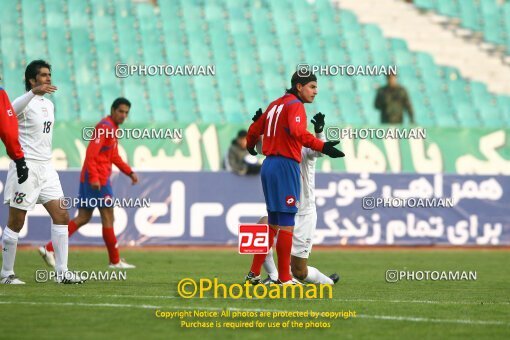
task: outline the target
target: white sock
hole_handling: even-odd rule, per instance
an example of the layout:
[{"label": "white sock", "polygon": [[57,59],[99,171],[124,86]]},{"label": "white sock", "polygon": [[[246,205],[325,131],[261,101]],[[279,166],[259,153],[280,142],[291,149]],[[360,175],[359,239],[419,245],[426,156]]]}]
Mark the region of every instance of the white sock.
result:
[{"label": "white sock", "polygon": [[273,254],[272,247],[269,251],[263,264],[264,268],[272,280],[276,281],[278,278],[278,271],[275,265],[273,257]]},{"label": "white sock", "polygon": [[51,229],[51,239],[53,244],[55,257],[55,266],[57,273],[64,272],[68,270],[67,266],[68,260],[68,225],[60,225],[52,224]]},{"label": "white sock", "polygon": [[308,271],[308,274],[304,281],[311,283],[318,284],[334,284],[334,282],[327,276],[314,267],[309,266],[307,267]]},{"label": "white sock", "polygon": [[0,273],[0,277],[7,277],[10,275],[14,275],[14,265],[16,254],[17,244],[19,236],[19,233],[12,231],[7,225],[3,232],[2,239],[2,268]]}]

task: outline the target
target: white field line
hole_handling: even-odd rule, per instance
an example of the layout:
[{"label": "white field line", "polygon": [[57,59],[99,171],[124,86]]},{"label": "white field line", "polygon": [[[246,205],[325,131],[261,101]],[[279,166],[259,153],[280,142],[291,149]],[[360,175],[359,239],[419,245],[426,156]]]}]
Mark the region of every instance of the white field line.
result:
[{"label": "white field line", "polygon": [[[41,302],[19,301],[0,301],[0,304],[9,305],[31,305],[54,306],[92,307],[126,308],[156,309],[192,310],[222,310],[221,308],[211,307],[170,306],[141,305],[127,304],[99,303],[86,303],[64,302]],[[489,325],[497,325],[510,326],[510,323],[496,320],[479,320],[457,319],[437,319],[420,317],[404,316],[376,315],[369,315],[361,314],[356,317],[362,318],[379,320],[398,321],[416,322],[431,323],[441,323],[464,324]],[[227,308],[228,310],[235,311],[277,312],[291,312],[289,311],[282,310],[260,309],[231,308]]]},{"label": "white field line", "polygon": [[438,323],[449,323],[466,324],[489,325],[501,325],[510,326],[510,323],[505,322],[501,321],[491,320],[479,320],[445,319],[439,319],[419,317],[403,316],[398,316],[376,315],[367,315],[361,314],[357,316],[362,318],[382,320],[401,321],[419,322]]},{"label": "white field line", "polygon": [[[483,301],[478,302],[474,301],[448,301],[426,300],[391,300],[369,299],[347,299],[337,298],[327,299],[329,298],[319,299],[304,298],[300,299],[296,298],[297,299],[289,299],[288,301],[296,300],[297,301],[303,300],[312,301],[322,301],[357,302],[380,303],[387,303],[406,304],[411,303],[418,304],[461,305],[510,305],[510,302],[502,301],[491,302]],[[103,298],[101,297],[120,298],[131,298],[142,299],[146,298],[151,299],[183,299],[179,296],[161,295],[124,295],[120,294],[98,295],[62,294],[55,294],[51,295],[43,295],[49,297],[77,297],[81,298],[86,297]],[[212,299],[220,301],[221,300],[259,300],[256,298],[251,299],[249,298],[240,298],[236,299],[230,298],[217,298],[206,296],[207,297],[200,298],[196,297],[191,299]],[[11,295],[0,292],[0,296],[13,297],[22,295]]]}]

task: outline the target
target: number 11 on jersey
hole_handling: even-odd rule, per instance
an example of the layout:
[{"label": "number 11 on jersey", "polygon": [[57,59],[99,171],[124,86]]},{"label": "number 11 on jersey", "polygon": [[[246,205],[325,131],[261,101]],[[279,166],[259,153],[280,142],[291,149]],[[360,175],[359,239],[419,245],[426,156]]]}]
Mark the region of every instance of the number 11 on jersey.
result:
[{"label": "number 11 on jersey", "polygon": [[271,136],[271,132],[272,124],[275,113],[276,113],[276,117],[274,121],[273,133],[272,134],[274,136],[276,132],[276,128],[281,111],[282,112],[284,104],[283,104],[276,106],[278,105],[273,106],[269,112],[268,113],[268,119],[269,121],[267,129],[267,137]]}]

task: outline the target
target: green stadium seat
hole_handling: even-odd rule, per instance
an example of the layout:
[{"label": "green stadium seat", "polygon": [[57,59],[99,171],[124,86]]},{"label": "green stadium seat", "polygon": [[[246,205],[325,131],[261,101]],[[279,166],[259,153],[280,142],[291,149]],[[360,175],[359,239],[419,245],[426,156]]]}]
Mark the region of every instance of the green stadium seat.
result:
[{"label": "green stadium seat", "polygon": [[459,14],[458,4],[456,1],[450,0],[438,0],[437,4],[437,8],[438,12],[444,15],[451,17],[457,17]]},{"label": "green stadium seat", "polygon": [[362,96],[360,105],[361,105],[363,113],[363,116],[366,117],[367,123],[370,125],[375,125],[380,124],[380,113],[374,106],[374,100],[375,94],[373,97],[367,96]]},{"label": "green stadium seat", "polygon": [[508,96],[498,96],[497,101],[498,107],[501,113],[502,117],[504,121],[504,126],[509,126],[510,124],[510,97]]},{"label": "green stadium seat", "polygon": [[157,26],[157,16],[152,5],[148,4],[141,4],[137,7],[138,21],[140,24],[141,41],[144,55],[144,62],[147,64],[153,64],[158,65],[164,63],[163,53],[164,49],[160,42],[159,29]]},{"label": "green stadium seat", "polygon": [[43,13],[41,10],[42,2],[38,0],[21,0],[22,8],[22,18],[26,55],[26,59],[31,60],[45,58],[47,55],[47,45],[43,37],[44,27],[44,21]]},{"label": "green stadium seat", "polygon": [[347,32],[351,31],[354,32],[359,32],[361,31],[361,27],[356,17],[352,12],[348,11],[341,11],[340,13],[340,17],[339,24],[342,30],[342,31]]},{"label": "green stadium seat", "polygon": [[326,53],[326,59],[327,63],[332,64],[339,65],[343,65],[348,63],[348,52],[340,47],[340,45],[334,45],[329,43],[327,44]]},{"label": "green stadium seat", "polygon": [[[325,80],[319,83],[319,91],[317,96],[314,102],[317,106],[318,111],[319,111],[326,115],[326,121],[328,125],[338,121],[341,118],[337,116],[338,100],[339,100],[338,96],[332,87],[333,85]],[[316,112],[309,111],[308,115],[309,121]]]},{"label": "green stadium seat", "polygon": [[175,115],[178,121],[186,123],[197,121],[199,117],[196,110],[195,103],[192,94],[193,91],[190,83],[188,77],[172,77],[170,81],[171,90],[172,96],[172,102],[174,105],[176,110]]},{"label": "green stadium seat", "polygon": [[130,110],[129,121],[139,123],[145,123],[153,121],[152,113],[148,110],[149,106],[145,96],[144,90],[142,85],[137,77],[130,77],[122,80],[123,88],[123,93],[122,95],[130,101],[132,105]]},{"label": "green stadium seat", "polygon": [[389,39],[390,41],[390,47],[392,51],[408,51],[407,43],[404,40],[400,39]]},{"label": "green stadium seat", "polygon": [[415,123],[426,126],[435,126],[436,124],[434,118],[434,114],[431,114],[431,109],[425,96],[422,92],[418,91],[419,92],[410,92],[409,94],[414,113]]},{"label": "green stadium seat", "polygon": [[429,70],[429,72],[424,72],[422,76],[423,81],[425,86],[425,89],[426,93],[434,92],[438,90],[442,90],[442,80],[438,74],[437,70]]},{"label": "green stadium seat", "polygon": [[97,58],[96,59],[98,71],[100,78],[115,79],[115,76],[113,72],[115,65],[121,61],[114,39],[116,35],[113,17],[104,15],[97,15],[93,17],[94,46]]},{"label": "green stadium seat", "polygon": [[396,50],[394,56],[395,54],[395,64],[399,67],[411,65],[413,64],[413,58],[412,53],[406,50]]},{"label": "green stadium seat", "polygon": [[[417,6],[423,9],[430,10],[436,9],[437,4],[437,0],[414,0],[413,4],[414,3]],[[440,1],[442,0],[438,0]]]},{"label": "green stadium seat", "polygon": [[344,122],[350,124],[358,125],[362,125],[366,123],[364,116],[361,111],[352,95],[344,95],[346,96],[341,95],[339,99],[340,112]]},{"label": "green stadium seat", "polygon": [[[230,122],[232,117],[238,116],[241,118],[247,114],[249,116],[249,111],[245,107],[242,99],[239,95],[238,91],[233,93],[220,92],[221,96],[220,97],[227,121]],[[243,118],[245,120],[251,118],[249,117]],[[236,92],[239,96],[236,97]]]},{"label": "green stadium seat", "polygon": [[499,109],[496,105],[486,105],[486,106],[480,109],[480,114],[482,118],[484,125],[490,127],[501,127],[504,122],[503,119],[502,115]]},{"label": "green stadium seat", "polygon": [[197,95],[197,100],[198,104],[199,114],[203,121],[209,123],[216,123],[221,121],[221,117],[219,104],[216,95],[216,89],[214,85],[211,77],[196,77],[192,80],[194,81],[195,91]]},{"label": "green stadium seat", "polygon": [[510,56],[510,2],[505,2],[502,6],[502,11],[501,15],[503,22],[504,32],[505,30],[506,41],[503,40],[503,43],[506,44],[507,48],[507,54],[509,54]]},{"label": "green stadium seat", "polygon": [[[18,14],[17,6],[19,2],[18,0],[6,0],[2,1],[2,11],[0,11],[0,18],[2,21],[2,31],[4,28],[4,24],[6,27],[8,23],[13,24],[16,22],[17,12]],[[13,25],[9,27],[12,29],[15,29],[16,27],[17,26]]]},{"label": "green stadium seat", "polygon": [[480,119],[475,108],[471,105],[467,103],[463,102],[459,102],[455,104],[456,108],[456,112],[459,119],[460,125],[464,127],[477,127],[481,125]]},{"label": "green stadium seat", "polygon": [[295,70],[296,65],[306,60],[304,53],[302,52],[302,48],[295,43],[295,39],[281,39],[280,42],[283,67],[290,65]]},{"label": "green stadium seat", "polygon": [[431,55],[426,53],[417,52],[415,55],[416,55],[416,63],[418,67],[422,69],[424,74],[428,74],[430,71],[434,71],[437,67]]},{"label": "green stadium seat", "polygon": [[489,94],[486,87],[483,83],[473,81],[470,83],[471,95],[471,96],[475,105],[479,110],[485,107],[487,104],[489,100]]},{"label": "green stadium seat", "polygon": [[366,39],[368,43],[368,47],[370,54],[372,64],[377,65],[389,65],[391,62],[391,58],[389,53],[386,39],[382,35],[380,30],[377,26],[373,25],[366,25],[364,31]]},{"label": "green stadium seat", "polygon": [[[204,6],[205,18],[207,22],[211,23],[225,19],[224,18],[224,16],[222,8],[220,7],[218,3],[205,2]],[[165,6],[168,6],[169,2],[165,2]]]},{"label": "green stadium seat", "polygon": [[460,9],[460,17],[462,21],[462,25],[467,28],[475,31],[479,31],[481,27],[480,22],[480,16],[478,11],[475,6],[474,1],[464,1]]},{"label": "green stadium seat", "polygon": [[116,30],[118,34],[118,40],[120,59],[121,63],[134,64],[140,63],[141,61],[138,55],[139,45],[138,41],[136,40],[137,34],[134,26],[135,22],[134,16],[130,16],[128,11],[124,10],[117,9],[115,12],[115,16]]},{"label": "green stadium seat", "polygon": [[148,77],[147,82],[147,87],[149,95],[149,101],[152,108],[154,112],[154,118],[156,122],[161,114],[166,115],[170,110],[170,96],[169,98],[170,88],[169,83],[166,82],[165,76],[157,76],[153,77]]},{"label": "green stadium seat", "polygon": [[[455,0],[438,0],[434,1],[420,0],[413,3],[418,7],[436,11],[441,14],[452,18],[456,18],[460,20],[460,25],[473,31],[483,33],[485,41],[500,45],[509,45],[505,40],[505,35],[508,36],[510,32],[510,16],[504,14],[510,5],[508,1],[488,0],[467,0],[463,1]],[[507,51],[510,55],[510,50]]]},{"label": "green stadium seat", "polygon": [[438,124],[444,127],[453,127],[458,125],[458,124],[453,115],[449,115],[444,113],[445,112],[441,112],[439,113],[435,113]]},{"label": "green stadium seat", "polygon": [[484,22],[483,34],[486,41],[496,44],[504,45],[504,38],[500,19],[498,15],[495,15],[491,18],[487,17],[487,21]]},{"label": "green stadium seat", "polygon": [[[128,0],[59,0],[6,0],[2,2],[0,36],[2,82],[14,98],[23,92],[23,72],[25,59],[48,58],[53,65],[53,80],[60,90],[52,97],[58,110],[59,119],[95,121],[104,115],[115,97],[124,95],[133,102],[132,122],[163,122],[248,123],[254,111],[282,94],[298,63],[324,64],[397,65],[399,82],[407,88],[415,110],[417,123],[427,126],[510,126],[510,97],[490,94],[485,84],[465,80],[456,69],[437,65],[430,54],[410,51],[405,40],[385,38],[377,24],[361,24],[353,12],[332,6],[329,0],[304,1],[192,0],[159,1],[159,12],[152,5]],[[322,109],[332,121],[353,124],[379,124],[379,112],[372,106],[377,84],[386,84],[385,77],[320,77],[319,94],[315,103],[306,107],[311,112]],[[461,26],[482,33],[486,41],[505,46],[510,56],[510,3],[493,0],[414,0],[415,5],[453,18],[459,17]],[[117,63],[142,64],[216,64],[216,77],[134,77],[119,79],[115,77],[114,68]],[[20,46],[20,34],[25,44]]]}]

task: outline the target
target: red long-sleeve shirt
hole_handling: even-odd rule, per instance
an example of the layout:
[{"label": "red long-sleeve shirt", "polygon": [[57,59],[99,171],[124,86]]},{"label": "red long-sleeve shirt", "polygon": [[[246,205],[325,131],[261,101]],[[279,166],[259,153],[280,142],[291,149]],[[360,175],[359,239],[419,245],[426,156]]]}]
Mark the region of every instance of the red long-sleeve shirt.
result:
[{"label": "red long-sleeve shirt", "polygon": [[124,174],[129,175],[132,173],[131,167],[122,160],[118,153],[118,142],[115,133],[118,127],[109,116],[101,120],[95,127],[95,139],[91,140],[87,148],[86,157],[82,168],[81,177],[81,182],[84,182],[86,177],[88,177],[88,183],[99,182],[101,186],[105,186],[112,172],[112,164],[115,164]]},{"label": "red long-sleeve shirt", "polygon": [[300,163],[302,145],[316,151],[321,151],[325,143],[307,131],[307,118],[303,103],[297,97],[292,94],[286,94],[270,104],[262,116],[249,127],[247,138],[247,147],[253,148],[262,134],[263,136],[263,146],[262,151],[265,156],[281,156],[293,159]]},{"label": "red long-sleeve shirt", "polygon": [[21,159],[24,155],[19,140],[18,120],[15,112],[12,106],[6,91],[0,87],[0,137],[6,147],[6,151],[9,157],[14,160]]}]

